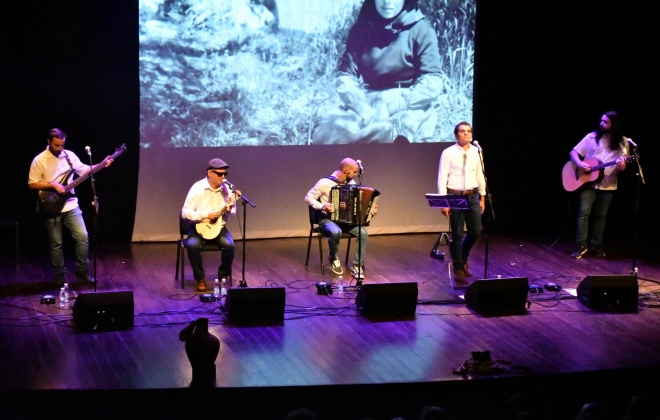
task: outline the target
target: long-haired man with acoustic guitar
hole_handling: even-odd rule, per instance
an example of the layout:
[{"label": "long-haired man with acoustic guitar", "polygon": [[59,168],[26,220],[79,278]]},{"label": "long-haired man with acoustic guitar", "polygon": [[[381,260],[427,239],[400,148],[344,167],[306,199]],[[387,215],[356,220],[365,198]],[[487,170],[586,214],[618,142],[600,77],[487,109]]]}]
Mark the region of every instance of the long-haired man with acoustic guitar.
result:
[{"label": "long-haired man with acoustic guitar", "polygon": [[[622,127],[619,114],[614,111],[607,111],[602,115],[598,128],[594,131],[589,133],[574,147],[570,153],[571,162],[567,163],[573,168],[564,169],[563,178],[565,188],[570,191],[577,188],[571,189],[570,185],[583,182],[580,188],[575,242],[576,250],[571,254],[571,258],[581,258],[589,249],[593,256],[601,258],[606,257],[602,245],[608,210],[612,199],[617,188],[617,180],[618,172],[625,170],[627,158],[629,152],[628,139],[622,133]],[[590,216],[592,220],[591,233],[589,236],[589,226]]]},{"label": "long-haired man with acoustic guitar", "polygon": [[95,281],[88,275],[89,257],[89,237],[78,201],[72,187],[77,183],[73,179],[74,173],[78,176],[78,180],[84,180],[93,172],[110,165],[113,160],[109,158],[94,166],[94,171],[90,171],[91,167],[81,162],[76,154],[65,148],[67,136],[63,131],[57,128],[53,128],[49,131],[47,139],[48,147],[33,159],[30,167],[28,185],[30,189],[39,191],[38,211],[44,216],[49,239],[49,250],[51,263],[55,271],[54,282],[59,286],[67,282],[63,248],[62,225],[68,229],[75,243],[76,269],[76,276],[86,283],[91,285]]},{"label": "long-haired man with acoustic guitar", "polygon": [[201,250],[207,244],[214,244],[222,251],[221,262],[218,269],[218,278],[230,279],[235,250],[235,246],[233,238],[225,223],[229,214],[236,214],[235,200],[240,196],[240,191],[234,190],[232,185],[226,181],[229,165],[221,159],[215,157],[207,164],[206,177],[193,184],[189,191],[182,208],[181,217],[191,221],[187,242],[188,257],[193,270],[193,274],[197,284],[197,291],[206,292],[206,279]]}]

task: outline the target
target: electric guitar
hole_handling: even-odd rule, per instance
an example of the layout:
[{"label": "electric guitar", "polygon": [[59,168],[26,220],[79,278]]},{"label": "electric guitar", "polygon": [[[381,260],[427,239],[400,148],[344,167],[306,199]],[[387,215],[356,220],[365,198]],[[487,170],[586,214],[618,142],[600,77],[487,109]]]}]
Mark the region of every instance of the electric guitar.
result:
[{"label": "electric guitar", "polygon": [[[566,191],[575,191],[587,183],[592,182],[598,183],[604,178],[604,168],[614,165],[618,162],[615,160],[603,163],[596,158],[589,158],[582,161],[586,163],[592,168],[589,172],[579,168],[570,159],[564,166],[562,172],[562,178],[563,186]],[[634,156],[629,156],[625,158],[626,164],[634,159]]]},{"label": "electric guitar", "polygon": [[[114,160],[126,151],[126,147],[124,143],[123,145],[116,149],[115,153],[107,157],[99,163],[91,167],[91,169],[78,176],[75,180],[64,186],[65,191],[61,193],[53,190],[41,190],[38,192],[37,211],[40,214],[50,218],[58,215],[61,211],[68,199],[74,195],[71,190],[87,179],[93,174],[105,168],[107,160]],[[69,178],[69,174],[66,175],[65,180]]]},{"label": "electric guitar", "polygon": [[[227,205],[220,210],[220,215],[217,219],[209,220],[209,222],[199,222],[195,224],[195,228],[197,232],[203,239],[207,240],[211,240],[217,237],[224,226],[225,223],[223,219],[223,215],[227,210]],[[229,197],[228,205],[232,205],[235,203],[239,196],[235,191]]]}]

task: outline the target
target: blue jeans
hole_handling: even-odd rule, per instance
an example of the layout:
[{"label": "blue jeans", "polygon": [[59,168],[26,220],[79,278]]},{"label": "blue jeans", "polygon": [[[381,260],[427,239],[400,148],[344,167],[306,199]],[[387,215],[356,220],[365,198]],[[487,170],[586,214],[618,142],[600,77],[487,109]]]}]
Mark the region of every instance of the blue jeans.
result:
[{"label": "blue jeans", "polygon": [[[614,194],[614,190],[600,190],[593,188],[586,188],[579,193],[579,206],[578,211],[575,242],[577,246],[587,245],[587,239],[589,238],[589,248],[601,248],[608,210]],[[592,229],[590,237],[589,236],[589,221],[591,216],[592,222]]]},{"label": "blue jeans", "polygon": [[45,219],[49,240],[49,248],[51,263],[56,273],[57,274],[66,272],[63,250],[62,226],[65,226],[69,231],[75,243],[76,270],[87,272],[89,261],[89,241],[88,234],[80,208],[77,207],[72,210],[62,213],[56,217]]},{"label": "blue jeans", "polygon": [[329,219],[323,219],[319,221],[319,225],[323,228],[324,234],[328,239],[330,260],[336,258],[342,233],[349,233],[358,238],[354,248],[353,265],[358,265],[358,260],[361,266],[364,266],[368,239],[368,231],[363,227],[359,227],[355,225],[349,225],[342,223],[339,224]]},{"label": "blue jeans", "polygon": [[[452,259],[454,269],[463,268],[469,256],[471,250],[479,238],[481,229],[481,219],[480,194],[473,194],[468,196],[469,210],[460,210],[452,209],[450,213],[450,223],[451,235],[450,252]],[[465,227],[467,231],[464,236]]]},{"label": "blue jeans", "polygon": [[216,246],[222,251],[221,262],[218,269],[218,278],[229,277],[231,276],[233,262],[235,251],[235,246],[233,238],[231,234],[224,225],[216,239],[206,240],[199,236],[194,227],[188,233],[187,245],[188,257],[193,270],[194,279],[198,281],[206,279],[202,256],[202,249],[207,244]]}]

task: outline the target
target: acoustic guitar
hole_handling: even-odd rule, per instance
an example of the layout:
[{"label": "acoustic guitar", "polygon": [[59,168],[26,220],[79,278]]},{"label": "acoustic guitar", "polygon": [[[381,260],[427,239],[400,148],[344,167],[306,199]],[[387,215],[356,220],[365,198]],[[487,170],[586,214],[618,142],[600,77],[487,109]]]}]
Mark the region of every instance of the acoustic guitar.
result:
[{"label": "acoustic guitar", "polygon": [[[38,192],[37,211],[40,214],[50,218],[58,215],[61,211],[68,199],[73,196],[71,190],[87,179],[93,174],[105,168],[107,160],[114,160],[126,151],[126,147],[124,143],[123,145],[116,149],[115,153],[107,157],[99,163],[91,167],[91,170],[86,171],[72,182],[64,186],[65,191],[62,193],[50,190],[42,190]],[[68,173],[65,179],[70,178]]]},{"label": "acoustic guitar", "polygon": [[[562,170],[562,178],[563,186],[566,191],[574,191],[586,184],[591,182],[596,183],[602,181],[604,174],[604,168],[614,165],[618,162],[615,160],[603,163],[596,158],[589,158],[582,161],[586,163],[592,168],[589,172],[579,168],[570,160],[565,164]],[[633,160],[635,156],[629,156],[625,158],[626,163]]]}]

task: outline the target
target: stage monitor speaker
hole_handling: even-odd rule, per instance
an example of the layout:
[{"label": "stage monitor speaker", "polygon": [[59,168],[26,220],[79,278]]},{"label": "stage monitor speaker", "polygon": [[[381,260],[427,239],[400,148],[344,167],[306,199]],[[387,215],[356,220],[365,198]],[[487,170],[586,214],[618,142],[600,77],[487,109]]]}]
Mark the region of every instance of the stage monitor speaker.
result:
[{"label": "stage monitor speaker", "polygon": [[526,306],[529,288],[528,278],[512,278],[480,279],[470,284],[465,293],[464,298],[467,306],[476,312],[483,315],[507,315],[524,314],[526,311]]},{"label": "stage monitor speaker", "polygon": [[588,276],[584,278],[577,288],[577,296],[579,301],[587,307],[593,310],[615,312],[638,312],[638,296],[639,292],[637,279],[636,275],[602,275],[600,276]]},{"label": "stage monitor speaker", "polygon": [[417,282],[402,282],[397,283],[363,284],[357,294],[355,300],[356,307],[364,315],[415,315],[418,293],[418,286]]},{"label": "stage monitor speaker", "polygon": [[225,304],[225,311],[230,322],[240,323],[280,322],[284,320],[285,294],[285,287],[238,288],[229,288]]},{"label": "stage monitor speaker", "polygon": [[130,329],[134,327],[134,300],[132,291],[114,291],[110,292],[103,292],[81,293],[75,300],[73,307],[73,323],[76,330],[93,332]]}]

